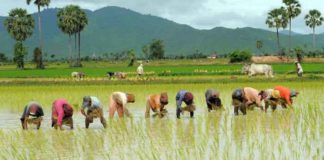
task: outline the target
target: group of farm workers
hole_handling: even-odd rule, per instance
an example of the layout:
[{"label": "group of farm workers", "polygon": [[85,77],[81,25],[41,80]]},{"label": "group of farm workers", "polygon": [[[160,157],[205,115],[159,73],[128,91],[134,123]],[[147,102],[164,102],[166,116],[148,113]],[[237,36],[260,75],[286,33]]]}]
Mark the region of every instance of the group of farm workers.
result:
[{"label": "group of farm workers", "polygon": [[[250,87],[246,87],[234,90],[232,94],[232,103],[235,115],[238,115],[240,110],[245,116],[246,112],[246,109],[253,109],[255,106],[266,112],[270,105],[273,111],[277,108],[277,105],[281,105],[283,108],[292,107],[292,98],[297,96],[298,92],[282,86],[276,86],[276,88],[259,91],[256,89]],[[52,105],[52,127],[63,130],[62,125],[65,125],[73,129],[73,107],[64,99],[56,99]],[[99,118],[102,125],[105,129],[107,126],[106,121],[104,117],[102,105],[98,98],[94,96],[84,96],[82,104],[81,113],[85,118],[85,127],[88,128],[95,118]],[[110,98],[109,111],[109,117],[113,118],[116,112],[120,118],[125,116],[132,117],[126,106],[127,103],[135,103],[135,97],[133,94],[121,92],[113,92]],[[149,95],[146,100],[146,105],[145,118],[149,118],[151,111],[155,113],[153,117],[157,116],[161,118],[165,116],[168,112],[165,107],[169,103],[168,99],[168,95],[165,91],[161,93]],[[28,129],[27,125],[31,123],[36,125],[39,130],[44,114],[42,107],[38,102],[32,101],[25,106],[21,119],[22,129]],[[180,90],[176,95],[176,117],[179,119],[181,115],[186,111],[190,113],[190,118],[194,117],[194,113],[196,109],[194,102],[194,97],[191,92],[184,90]],[[213,110],[224,110],[219,91],[212,89],[208,89],[205,93],[205,98],[208,111],[209,112]],[[260,102],[264,101],[265,106],[264,108]],[[184,101],[185,106],[181,106]]]}]

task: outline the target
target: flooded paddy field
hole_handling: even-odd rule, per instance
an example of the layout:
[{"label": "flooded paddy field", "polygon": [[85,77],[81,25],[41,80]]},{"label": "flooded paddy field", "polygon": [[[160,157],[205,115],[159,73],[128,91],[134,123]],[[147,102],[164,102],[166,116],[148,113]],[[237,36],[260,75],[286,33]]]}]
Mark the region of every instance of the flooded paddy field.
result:
[{"label": "flooded paddy field", "polygon": [[[135,159],[324,159],[324,101],[323,96],[324,82],[284,82],[279,84],[299,90],[300,94],[294,101],[294,110],[278,108],[275,112],[269,111],[265,113],[258,109],[248,111],[247,115],[234,116],[233,109],[231,105],[231,94],[234,89],[249,86],[259,89],[272,88],[280,83],[272,82],[262,82],[254,83],[239,83],[215,84],[211,83],[201,84],[184,84],[125,85],[78,85],[74,86],[64,85],[32,86],[25,85],[13,86],[0,86],[0,109],[0,159],[127,159],[131,157]],[[70,130],[66,127],[64,131],[56,131],[50,127],[51,105],[56,98],[65,98],[74,106],[75,112],[73,117],[75,124],[75,130]],[[132,114],[134,118],[115,119],[108,119],[108,105],[109,95],[114,91],[123,91],[135,94],[136,102],[127,106]],[[103,129],[98,119],[91,124],[89,129],[85,129],[84,118],[80,113],[80,106],[84,95],[97,96],[102,102],[107,123],[107,128]],[[161,92],[166,90],[169,94],[168,115],[162,119],[154,118],[144,119],[145,108],[145,98],[148,94]],[[31,100],[37,100],[42,104],[45,112],[44,120],[39,131],[32,127],[27,131],[22,131],[19,119],[24,107]],[[187,113],[178,120],[175,115],[175,95],[179,89],[185,89],[192,92],[195,96],[194,100],[197,107],[194,118],[190,119]],[[208,113],[204,98],[204,91],[209,88],[215,88],[221,92],[220,96],[225,107],[225,111],[215,111]]]}]

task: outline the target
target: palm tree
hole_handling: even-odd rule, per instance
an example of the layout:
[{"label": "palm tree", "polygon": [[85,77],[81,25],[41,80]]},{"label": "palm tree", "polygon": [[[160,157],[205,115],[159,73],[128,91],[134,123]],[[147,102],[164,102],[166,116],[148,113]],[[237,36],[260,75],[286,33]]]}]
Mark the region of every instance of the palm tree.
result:
[{"label": "palm tree", "polygon": [[[41,20],[40,11],[41,7],[49,6],[50,2],[50,0],[34,0],[34,4],[37,5],[38,11],[38,24],[39,40],[39,48],[41,52],[40,57],[39,62],[36,67],[36,68],[43,69],[44,69],[44,66],[42,56],[42,44],[43,46],[42,37],[42,33]],[[30,4],[32,0],[27,0],[27,4],[29,5]]]},{"label": "palm tree", "polygon": [[[81,10],[82,9],[78,6],[74,5],[69,5],[58,11],[57,15],[58,19],[58,25],[62,32],[63,32],[69,35],[70,41],[69,45],[70,55],[70,66],[77,67],[81,67],[80,51],[81,37],[81,32],[85,27],[88,23],[87,17],[85,12]],[[72,44],[71,36],[73,35],[77,36],[78,33],[78,56],[77,61],[75,64],[73,63]],[[75,46],[77,46],[77,42],[75,40]]]},{"label": "palm tree", "polygon": [[34,20],[32,16],[28,14],[26,10],[25,9],[15,8],[17,9],[12,9],[9,13],[9,17],[4,21],[4,25],[11,37],[16,40],[15,48],[14,57],[15,62],[17,62],[17,68],[22,69],[24,69],[24,57],[27,53],[27,49],[23,46],[23,42],[33,34],[34,26]]},{"label": "palm tree", "polygon": [[257,40],[256,43],[256,47],[261,53],[262,51],[261,50],[263,46],[263,42],[261,40]]},{"label": "palm tree", "polygon": [[57,14],[58,21],[57,19],[58,26],[62,32],[69,35],[69,46],[70,62],[69,62],[71,67],[73,66],[73,62],[72,47],[72,42],[71,37],[72,35],[77,33],[78,31],[79,25],[78,27],[76,8],[79,6],[72,5],[68,5],[62,9],[61,8]]},{"label": "palm tree", "polygon": [[281,51],[280,43],[279,30],[280,28],[284,28],[283,29],[287,27],[288,20],[287,15],[287,13],[284,7],[282,7],[280,8],[271,10],[268,14],[268,16],[266,20],[266,24],[270,27],[268,28],[276,28],[277,41],[278,53],[282,52]]},{"label": "palm tree", "polygon": [[149,46],[148,45],[145,45],[142,47],[142,51],[145,57],[146,61],[148,60],[149,54]]},{"label": "palm tree", "polygon": [[286,6],[287,14],[288,14],[289,26],[289,54],[291,51],[291,25],[292,19],[298,16],[301,12],[301,6],[298,0],[283,0],[283,2]]},{"label": "palm tree", "polygon": [[78,55],[77,62],[75,66],[77,67],[81,67],[82,66],[81,61],[80,55],[81,41],[81,31],[83,31],[85,27],[88,23],[88,21],[86,13],[78,7],[77,9],[76,7],[77,15],[77,19],[78,25],[77,23],[78,28],[77,26],[78,40]]},{"label": "palm tree", "polygon": [[315,29],[317,26],[321,26],[324,20],[324,19],[321,15],[321,13],[317,10],[313,9],[315,10],[311,10],[310,9],[309,14],[308,13],[305,17],[305,21],[306,25],[313,29],[313,46],[314,50],[316,48],[315,33]]}]

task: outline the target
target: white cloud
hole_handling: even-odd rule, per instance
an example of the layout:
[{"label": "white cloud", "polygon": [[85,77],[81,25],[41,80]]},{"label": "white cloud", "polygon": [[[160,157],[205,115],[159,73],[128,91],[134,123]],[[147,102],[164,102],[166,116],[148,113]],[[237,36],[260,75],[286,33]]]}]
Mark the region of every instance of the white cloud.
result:
[{"label": "white cloud", "polygon": [[[182,24],[187,24],[200,29],[208,29],[221,26],[230,28],[245,27],[254,27],[267,29],[267,27],[264,23],[267,12],[272,9],[283,5],[281,0],[202,0],[52,0],[50,7],[62,7],[69,4],[75,4],[79,5],[83,8],[94,10],[107,6],[117,6],[126,8],[145,14],[149,14],[158,16],[169,19]],[[293,31],[304,33],[309,33],[310,29],[305,26],[303,18],[310,9],[319,9],[324,15],[324,6],[322,0],[300,0],[302,7],[302,14],[293,21]],[[7,15],[10,9],[17,7],[27,8],[29,12],[36,12],[36,7],[32,5],[31,6],[27,6],[24,0],[20,1],[5,0],[1,0],[3,5],[0,6],[0,15]],[[318,32],[324,32],[324,26],[317,28]]]}]

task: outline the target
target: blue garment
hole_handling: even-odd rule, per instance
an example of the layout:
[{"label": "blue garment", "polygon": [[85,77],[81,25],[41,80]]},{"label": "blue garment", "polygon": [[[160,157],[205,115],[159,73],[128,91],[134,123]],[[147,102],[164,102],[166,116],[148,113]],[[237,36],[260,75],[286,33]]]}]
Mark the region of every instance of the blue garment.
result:
[{"label": "blue garment", "polygon": [[184,99],[184,97],[187,92],[186,90],[181,90],[177,93],[176,97],[176,101],[177,109],[180,109],[181,107],[181,105]]}]

